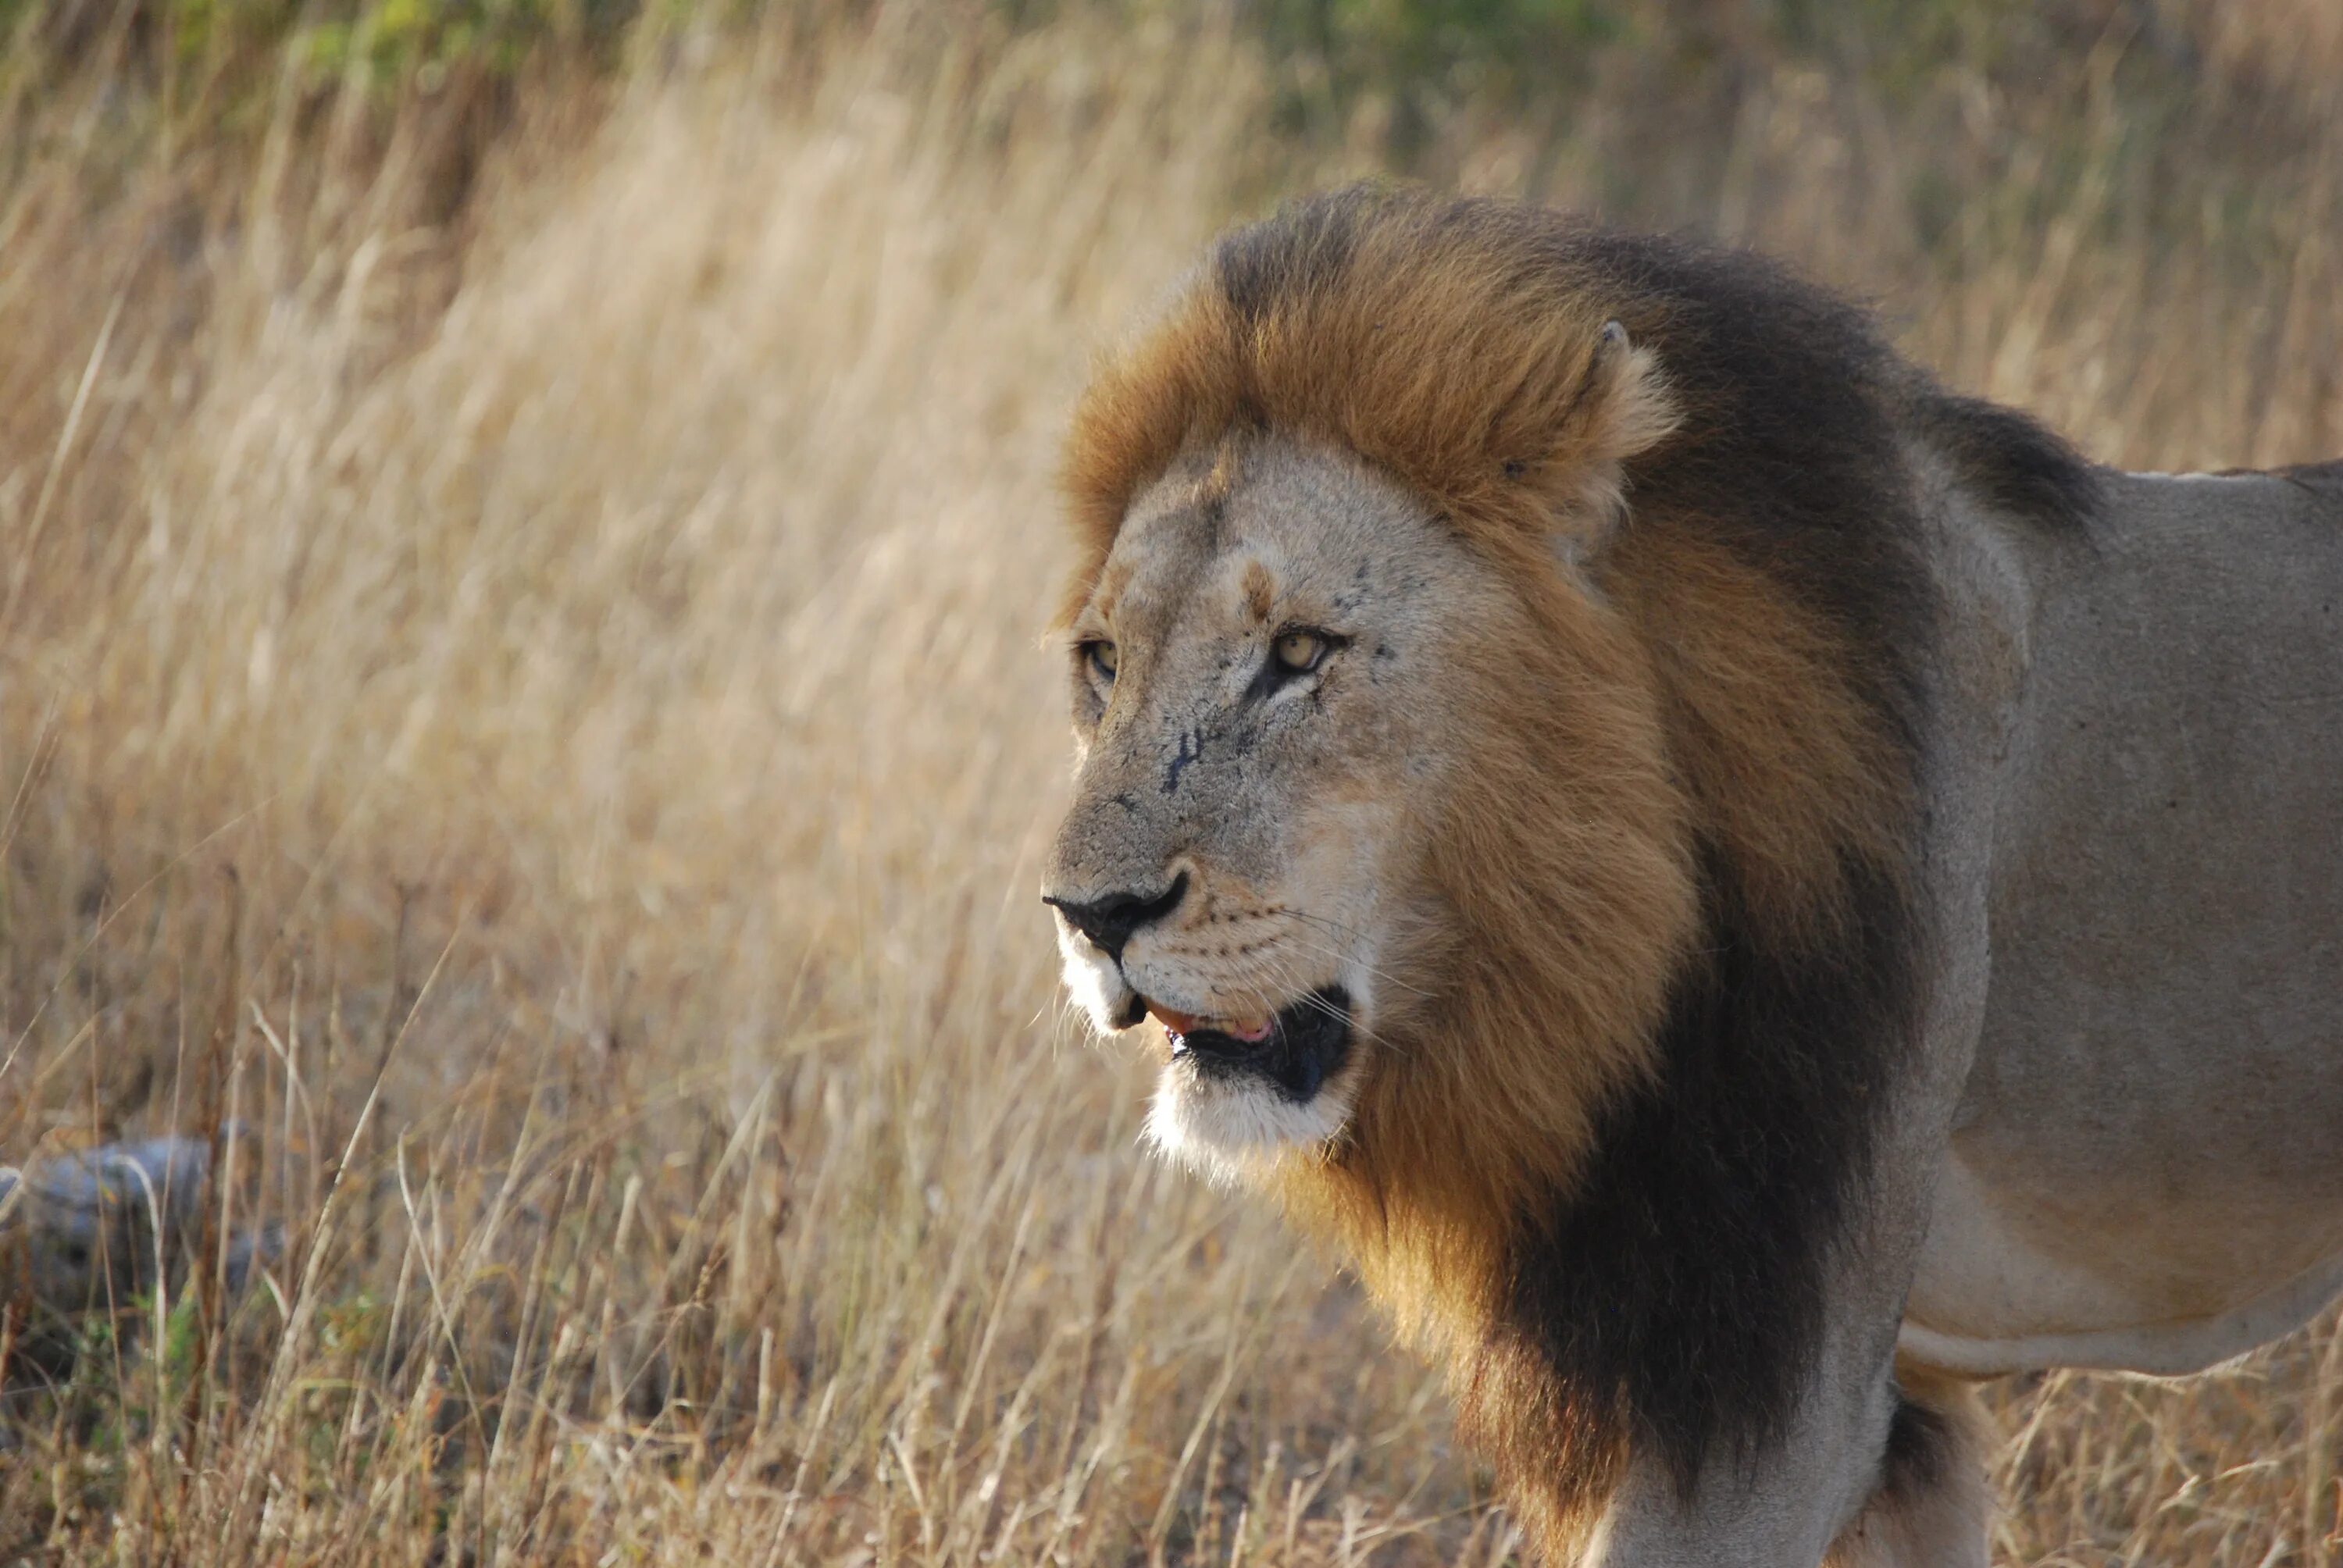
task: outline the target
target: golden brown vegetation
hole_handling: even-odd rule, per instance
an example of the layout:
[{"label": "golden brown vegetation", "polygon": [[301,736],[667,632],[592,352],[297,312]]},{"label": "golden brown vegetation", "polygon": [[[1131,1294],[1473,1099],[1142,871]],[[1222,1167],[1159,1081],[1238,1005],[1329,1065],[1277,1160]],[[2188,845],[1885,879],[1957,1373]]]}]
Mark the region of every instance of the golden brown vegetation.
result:
[{"label": "golden brown vegetation", "polygon": [[[45,1562],[1498,1563],[1516,1549],[1426,1370],[1394,1353],[1351,1291],[1263,1219],[1140,1156],[1141,1067],[1081,1048],[1059,1017],[1035,862],[1066,776],[1061,694],[1035,643],[1064,557],[1051,467],[1089,352],[1161,294],[1222,222],[1381,159],[1373,100],[1333,138],[1273,133],[1288,76],[1228,28],[1072,14],[1035,29],[907,5],[743,32],[662,35],[615,75],[548,61],[499,85],[279,95],[199,136],[96,67],[0,77],[0,1151],[14,1158],[148,1128],[243,1127],[217,1231],[281,1220],[290,1239],[265,1282],[231,1298],[208,1271],[93,1328],[62,1383],[13,1382],[0,1430],[0,1559]],[[1956,62],[1888,81],[1735,39],[1714,6],[1734,68],[1669,96],[1634,50],[1599,62],[1566,128],[1458,104],[1414,156],[1434,178],[1750,238],[1885,302],[1905,344],[1959,386],[2030,406],[2106,459],[2167,468],[2343,454],[2343,44],[2310,1],[2268,11],[2076,5],[2106,25],[2008,77]],[[2061,1376],[2001,1392],[2007,1562],[2251,1563],[2334,1556],[2338,1337],[2331,1326],[2181,1386]]]}]

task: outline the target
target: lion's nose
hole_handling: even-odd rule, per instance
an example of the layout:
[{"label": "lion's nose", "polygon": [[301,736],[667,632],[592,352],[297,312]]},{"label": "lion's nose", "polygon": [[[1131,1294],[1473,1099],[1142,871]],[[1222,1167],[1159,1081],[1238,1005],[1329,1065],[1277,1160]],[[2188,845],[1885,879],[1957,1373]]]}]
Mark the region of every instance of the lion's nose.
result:
[{"label": "lion's nose", "polygon": [[1125,944],[1133,932],[1169,915],[1182,901],[1188,882],[1187,873],[1182,871],[1164,892],[1151,898],[1130,892],[1116,892],[1087,902],[1044,894],[1043,902],[1058,910],[1070,923],[1111,959],[1119,962]]}]

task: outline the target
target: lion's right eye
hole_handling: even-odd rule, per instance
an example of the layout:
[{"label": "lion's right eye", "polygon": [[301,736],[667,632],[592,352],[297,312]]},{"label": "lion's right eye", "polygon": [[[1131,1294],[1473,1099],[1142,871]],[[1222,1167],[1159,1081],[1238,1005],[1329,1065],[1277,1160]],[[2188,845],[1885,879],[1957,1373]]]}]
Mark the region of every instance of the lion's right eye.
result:
[{"label": "lion's right eye", "polygon": [[1272,644],[1272,654],[1281,672],[1287,675],[1302,675],[1313,670],[1323,661],[1330,646],[1327,638],[1314,632],[1302,629],[1292,629],[1281,634]]},{"label": "lion's right eye", "polygon": [[1118,651],[1114,642],[1094,638],[1082,644],[1087,661],[1093,671],[1103,683],[1111,684],[1117,675]]}]

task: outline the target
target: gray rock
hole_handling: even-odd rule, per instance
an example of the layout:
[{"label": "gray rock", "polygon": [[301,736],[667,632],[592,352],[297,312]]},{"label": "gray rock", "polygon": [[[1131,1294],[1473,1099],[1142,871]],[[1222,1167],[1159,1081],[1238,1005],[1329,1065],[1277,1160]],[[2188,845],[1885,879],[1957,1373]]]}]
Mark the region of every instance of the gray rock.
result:
[{"label": "gray rock", "polygon": [[[162,1281],[178,1282],[201,1240],[212,1150],[209,1142],[168,1135],[47,1157],[18,1169],[0,1167],[0,1298],[29,1301],[55,1313],[73,1314],[125,1305]],[[226,1260],[230,1290],[240,1289],[256,1261],[267,1261],[282,1249],[281,1227],[271,1225],[230,1237]]]}]

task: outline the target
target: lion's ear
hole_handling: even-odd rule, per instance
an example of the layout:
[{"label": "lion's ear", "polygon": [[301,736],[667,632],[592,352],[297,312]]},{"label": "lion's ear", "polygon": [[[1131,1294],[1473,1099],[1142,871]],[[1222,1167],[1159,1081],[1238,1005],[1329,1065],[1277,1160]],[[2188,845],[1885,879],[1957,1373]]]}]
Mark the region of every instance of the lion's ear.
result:
[{"label": "lion's ear", "polygon": [[1614,319],[1602,328],[1570,405],[1554,428],[1554,439],[1534,481],[1544,493],[1559,529],[1558,546],[1574,562],[1588,559],[1612,537],[1626,515],[1625,467],[1629,460],[1656,446],[1677,427],[1682,415],[1654,352],[1632,343],[1624,327]]}]

